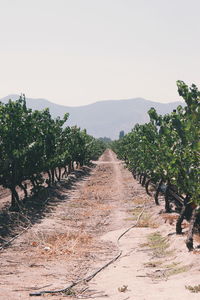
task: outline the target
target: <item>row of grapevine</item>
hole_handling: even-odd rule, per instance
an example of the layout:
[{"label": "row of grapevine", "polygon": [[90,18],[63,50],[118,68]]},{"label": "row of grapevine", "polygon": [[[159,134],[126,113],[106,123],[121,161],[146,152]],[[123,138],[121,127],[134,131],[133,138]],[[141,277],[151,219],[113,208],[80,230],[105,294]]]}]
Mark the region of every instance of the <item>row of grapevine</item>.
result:
[{"label": "row of grapevine", "polygon": [[[177,233],[182,233],[181,224],[184,218],[193,220],[192,223],[197,222],[198,208],[200,204],[200,92],[194,84],[189,88],[183,81],[177,81],[178,91],[185,101],[185,106],[180,106],[171,113],[163,116],[159,115],[153,107],[148,112],[150,119],[148,123],[141,125],[137,124],[127,135],[115,142],[113,146],[119,157],[124,160],[129,168],[133,172],[134,176],[139,175],[142,183],[145,185],[148,193],[148,185],[151,180],[157,187],[157,191],[155,195],[156,204],[158,204],[158,193],[163,185],[165,188],[165,206],[166,212],[170,212],[171,208],[170,201],[170,190],[176,192],[182,200],[177,205],[181,209],[180,216],[177,223]],[[193,242],[190,236],[187,242],[188,249],[192,249]]]},{"label": "row of grapevine", "polygon": [[68,114],[64,115],[63,119],[59,118],[53,119],[48,109],[42,111],[27,109],[25,96],[21,96],[20,99],[14,102],[10,100],[7,104],[0,103],[0,184],[5,188],[10,189],[12,197],[11,208],[14,209],[18,207],[19,201],[19,196],[18,191],[20,187],[24,192],[27,197],[27,186],[26,182],[30,182],[32,192],[38,191],[44,182],[48,185],[54,184],[56,180],[60,180],[64,174],[69,174],[75,163],[81,166],[88,164],[91,159],[96,159],[104,150],[104,144],[100,141],[87,134],[85,130],[81,130],[75,126],[74,127],[64,126],[68,118]]}]

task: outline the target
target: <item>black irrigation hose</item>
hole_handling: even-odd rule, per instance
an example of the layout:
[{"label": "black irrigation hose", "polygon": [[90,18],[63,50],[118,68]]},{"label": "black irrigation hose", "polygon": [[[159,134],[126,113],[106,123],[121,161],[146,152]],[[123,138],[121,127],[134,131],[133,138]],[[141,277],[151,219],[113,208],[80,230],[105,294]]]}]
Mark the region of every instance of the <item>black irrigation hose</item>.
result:
[{"label": "black irrigation hose", "polygon": [[[122,254],[122,250],[120,250],[118,254],[111,260],[96,271],[90,275],[85,278],[73,282],[69,285],[63,289],[53,291],[47,290],[42,291],[33,293],[30,293],[29,296],[43,296],[41,295],[46,294],[65,293],[71,290],[70,289],[82,282],[88,282],[93,279],[96,275],[107,267],[118,259]],[[145,205],[143,205],[143,209],[142,210],[138,216],[136,221],[135,224],[130,227],[126,230],[118,237],[117,241],[117,245],[119,246],[119,242],[122,237],[133,228],[136,227],[145,209]]]}]

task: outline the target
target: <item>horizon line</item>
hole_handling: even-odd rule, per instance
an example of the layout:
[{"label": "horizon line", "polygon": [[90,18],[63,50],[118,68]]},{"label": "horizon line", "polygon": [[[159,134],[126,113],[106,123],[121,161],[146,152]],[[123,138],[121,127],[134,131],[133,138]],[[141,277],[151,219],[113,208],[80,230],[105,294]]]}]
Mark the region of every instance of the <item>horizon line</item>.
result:
[{"label": "horizon line", "polygon": [[[179,102],[184,102],[182,99],[168,102],[163,102],[152,100],[146,99],[142,97],[127,98],[123,99],[112,99],[98,100],[94,102],[88,104],[74,105],[75,106],[70,105],[66,105],[57,103],[51,100],[49,100],[45,98],[38,98],[26,97],[26,95],[22,93],[21,94],[21,95],[25,95],[25,99],[37,100],[41,100],[49,102],[52,104],[60,106],[69,107],[73,107],[73,108],[77,107],[88,106],[102,102],[111,102],[124,101],[139,100],[144,100],[150,102],[162,104],[167,104]],[[20,95],[18,94],[10,94],[4,97],[0,98],[0,102],[6,98],[8,99],[6,100],[12,100],[12,99],[8,97],[14,97],[18,96],[20,99]]]}]

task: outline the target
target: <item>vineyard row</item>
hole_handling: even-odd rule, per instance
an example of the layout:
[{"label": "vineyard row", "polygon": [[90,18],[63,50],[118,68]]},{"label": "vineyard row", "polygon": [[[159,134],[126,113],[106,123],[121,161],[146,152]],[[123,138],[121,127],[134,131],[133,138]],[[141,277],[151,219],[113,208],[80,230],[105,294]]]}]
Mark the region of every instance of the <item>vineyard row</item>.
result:
[{"label": "vineyard row", "polygon": [[44,183],[49,186],[60,180],[63,176],[67,176],[74,168],[74,164],[82,166],[87,164],[93,159],[97,159],[101,153],[106,149],[103,142],[94,138],[86,133],[86,130],[81,130],[77,126],[71,127],[65,125],[68,118],[68,114],[64,115],[63,119],[59,118],[53,119],[48,109],[42,111],[27,109],[25,97],[23,94],[16,102],[10,100],[5,104],[0,102],[0,185],[10,190],[12,195],[11,206],[11,210],[18,210],[20,201],[18,192],[20,188],[24,192],[24,196],[27,197],[27,189],[31,187],[31,193],[34,194],[40,191],[44,187]]},{"label": "vineyard row", "polygon": [[[184,218],[190,222],[189,234],[186,243],[189,250],[193,250],[193,240],[192,235],[195,228],[200,227],[200,212],[199,208],[200,202],[200,92],[194,84],[189,88],[183,81],[177,81],[179,95],[182,96],[185,102],[185,106],[180,106],[171,113],[163,116],[159,115],[153,107],[148,112],[150,119],[148,123],[142,125],[136,124],[132,131],[117,141],[113,143],[113,150],[117,153],[119,158],[123,159],[135,177],[139,177],[141,183],[145,186],[148,194],[148,189],[149,183],[153,183],[157,188],[155,195],[155,201],[157,205],[159,204],[158,197],[159,192],[162,191],[165,196],[165,209],[168,214],[172,211],[172,201],[174,202],[176,211],[180,213],[176,228],[177,234],[182,234],[182,229],[181,225]],[[178,198],[172,196],[173,193],[179,195]]]}]

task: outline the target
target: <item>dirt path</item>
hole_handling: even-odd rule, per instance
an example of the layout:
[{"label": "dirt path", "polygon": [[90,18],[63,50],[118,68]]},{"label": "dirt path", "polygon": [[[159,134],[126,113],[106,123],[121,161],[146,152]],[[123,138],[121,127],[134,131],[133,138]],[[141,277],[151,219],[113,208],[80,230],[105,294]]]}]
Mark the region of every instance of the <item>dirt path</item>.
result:
[{"label": "dirt path", "polygon": [[[92,299],[148,300],[159,299],[169,300],[178,299],[199,299],[199,295],[191,293],[185,286],[199,285],[199,252],[193,253],[188,253],[184,244],[185,236],[176,237],[174,233],[174,220],[177,216],[159,215],[160,207],[155,207],[152,198],[146,195],[143,188],[134,180],[131,174],[116,157],[112,151],[107,150],[99,160],[89,176],[78,182],[73,190],[66,189],[63,182],[60,191],[63,201],[59,201],[56,206],[52,205],[51,212],[47,214],[45,218],[33,226],[21,236],[8,248],[0,252],[0,299],[36,299],[28,296],[30,292],[42,290],[53,290],[63,288],[73,281],[88,276],[118,254],[122,249],[122,256],[114,263],[100,273],[87,284],[82,284],[75,289],[76,296],[58,295],[46,295],[37,297],[37,299]],[[146,208],[137,226],[129,231],[120,241],[118,247],[117,239],[121,233],[134,224],[145,203]]]}]

